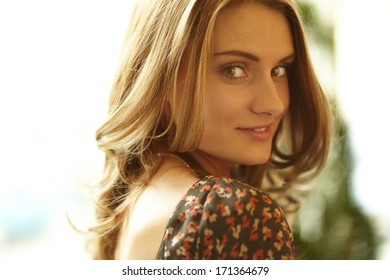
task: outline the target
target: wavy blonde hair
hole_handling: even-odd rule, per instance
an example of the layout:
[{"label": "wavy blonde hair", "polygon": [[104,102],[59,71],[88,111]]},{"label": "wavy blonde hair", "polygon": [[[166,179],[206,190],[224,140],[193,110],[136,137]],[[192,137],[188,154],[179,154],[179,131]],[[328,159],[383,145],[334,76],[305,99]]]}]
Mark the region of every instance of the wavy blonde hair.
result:
[{"label": "wavy blonde hair", "polygon": [[[170,152],[180,153],[184,157],[188,156],[188,152],[196,150],[201,140],[204,122],[203,115],[207,61],[211,51],[215,21],[223,8],[236,2],[253,2],[262,4],[282,12],[289,22],[293,36],[296,59],[290,77],[290,104],[289,111],[278,130],[273,143],[273,151],[270,159],[266,164],[257,166],[237,166],[233,175],[261,189],[266,189],[270,192],[284,190],[295,182],[309,180],[319,172],[325,163],[330,140],[329,110],[326,99],[314,73],[307,50],[302,24],[295,5],[291,0],[146,0],[141,0],[134,9],[124,44],[118,72],[110,95],[108,120],[98,129],[96,136],[99,148],[105,152],[105,173],[101,183],[102,188],[96,211],[97,225],[89,230],[94,234],[93,243],[95,259],[113,259],[120,229],[125,213],[134,202],[142,191],[153,172],[156,160],[156,148],[161,147]],[[178,89],[178,73],[185,54],[190,58],[180,104],[172,104],[179,107],[177,121],[173,122],[171,111],[167,101],[171,94],[176,101]],[[272,188],[278,178],[282,178],[284,183],[282,188]]]}]

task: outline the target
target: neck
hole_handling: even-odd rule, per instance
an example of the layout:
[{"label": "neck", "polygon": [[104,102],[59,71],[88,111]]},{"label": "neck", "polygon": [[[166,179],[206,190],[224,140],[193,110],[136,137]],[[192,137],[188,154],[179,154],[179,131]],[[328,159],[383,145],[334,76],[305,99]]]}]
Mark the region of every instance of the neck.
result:
[{"label": "neck", "polygon": [[216,158],[208,154],[198,150],[197,151],[191,152],[191,156],[195,159],[204,170],[211,175],[218,176],[225,176],[229,177],[231,176],[231,172],[233,165],[232,163],[222,159]]}]

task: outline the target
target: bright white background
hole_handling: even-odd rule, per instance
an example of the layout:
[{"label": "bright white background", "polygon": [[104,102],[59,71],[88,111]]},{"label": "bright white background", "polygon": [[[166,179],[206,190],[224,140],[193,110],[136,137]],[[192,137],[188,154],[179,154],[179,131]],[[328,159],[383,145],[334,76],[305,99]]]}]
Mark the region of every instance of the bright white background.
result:
[{"label": "bright white background", "polygon": [[[131,0],[98,1],[88,0],[49,1],[41,0],[0,0],[0,239],[0,258],[15,259],[37,257],[42,259],[57,258],[82,259],[87,258],[82,249],[82,239],[70,230],[64,218],[66,210],[81,224],[89,219],[90,215],[84,187],[95,183],[102,168],[103,156],[95,147],[94,132],[104,119],[106,104],[123,37],[130,14]],[[336,72],[334,76],[337,94],[350,127],[356,163],[354,182],[354,194],[363,208],[375,221],[380,233],[389,236],[390,224],[388,166],[390,136],[387,123],[390,118],[388,77],[390,61],[389,44],[385,30],[390,24],[386,11],[390,10],[390,1],[382,0],[362,1],[357,0],[323,1],[312,2],[330,6],[323,7],[324,16],[336,22]],[[380,259],[390,259],[388,244],[381,252]],[[315,63],[321,67],[321,57],[315,57]]]},{"label": "bright white background", "polygon": [[380,258],[390,259],[390,209],[389,202],[390,194],[389,167],[390,151],[389,147],[390,141],[389,123],[390,119],[390,88],[389,84],[390,46],[390,39],[388,29],[390,25],[390,18],[388,12],[390,8],[390,0],[374,0],[370,1],[356,0],[335,1],[334,11],[336,27],[336,79],[338,98],[342,106],[344,116],[349,126],[351,142],[354,154],[355,166],[353,181],[354,195],[367,214],[372,217],[380,234],[387,238],[387,242],[382,249]]},{"label": "bright white background", "polygon": [[87,187],[96,183],[103,164],[103,155],[97,150],[94,137],[95,131],[104,119],[109,92],[129,16],[131,1],[91,1],[0,0],[0,150],[0,257],[17,257],[29,255],[50,258],[55,254],[71,258],[79,257],[82,248],[81,241],[69,228],[64,217],[66,210],[81,224],[88,215],[84,201]]}]

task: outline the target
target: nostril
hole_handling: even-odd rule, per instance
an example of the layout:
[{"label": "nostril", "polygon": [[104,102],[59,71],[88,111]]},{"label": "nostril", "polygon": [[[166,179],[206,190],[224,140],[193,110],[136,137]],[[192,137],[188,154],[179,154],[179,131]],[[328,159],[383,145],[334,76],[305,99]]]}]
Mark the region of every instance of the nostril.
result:
[{"label": "nostril", "polygon": [[261,100],[257,101],[258,103],[253,102],[252,106],[251,111],[257,114],[259,114],[270,117],[278,117],[284,113],[288,105],[288,101],[284,101],[283,99],[277,98],[264,98]]}]

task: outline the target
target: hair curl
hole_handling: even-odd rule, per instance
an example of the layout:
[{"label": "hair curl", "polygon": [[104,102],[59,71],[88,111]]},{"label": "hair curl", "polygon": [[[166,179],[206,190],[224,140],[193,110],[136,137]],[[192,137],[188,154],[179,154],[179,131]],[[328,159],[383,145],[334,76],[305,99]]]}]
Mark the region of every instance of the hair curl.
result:
[{"label": "hair curl", "polygon": [[[316,77],[309,57],[302,24],[296,6],[292,0],[209,0],[205,1],[187,0],[141,0],[132,15],[121,56],[120,65],[110,95],[108,120],[98,129],[96,136],[99,148],[105,152],[105,173],[101,182],[102,188],[96,211],[97,225],[89,230],[95,234],[93,240],[95,259],[113,259],[119,233],[126,209],[132,205],[152,174],[155,163],[155,149],[162,146],[172,152],[179,152],[185,157],[199,145],[203,129],[203,102],[205,91],[206,67],[213,36],[214,25],[218,15],[223,8],[237,2],[250,2],[259,3],[283,13],[288,20],[293,37],[296,57],[289,81],[290,93],[290,103],[289,110],[278,130],[273,142],[273,151],[270,159],[265,165],[251,166],[237,166],[234,171],[234,175],[252,185],[270,192],[279,192],[289,188],[292,184],[312,179],[323,167],[328,153],[330,138],[330,120],[328,103]],[[178,121],[174,123],[167,102],[169,94],[177,95],[178,82],[177,77],[185,53],[189,54],[189,69],[197,69],[197,71],[188,71],[181,99],[187,101],[174,106],[180,106]],[[279,180],[283,181],[282,187],[274,187]]]}]

